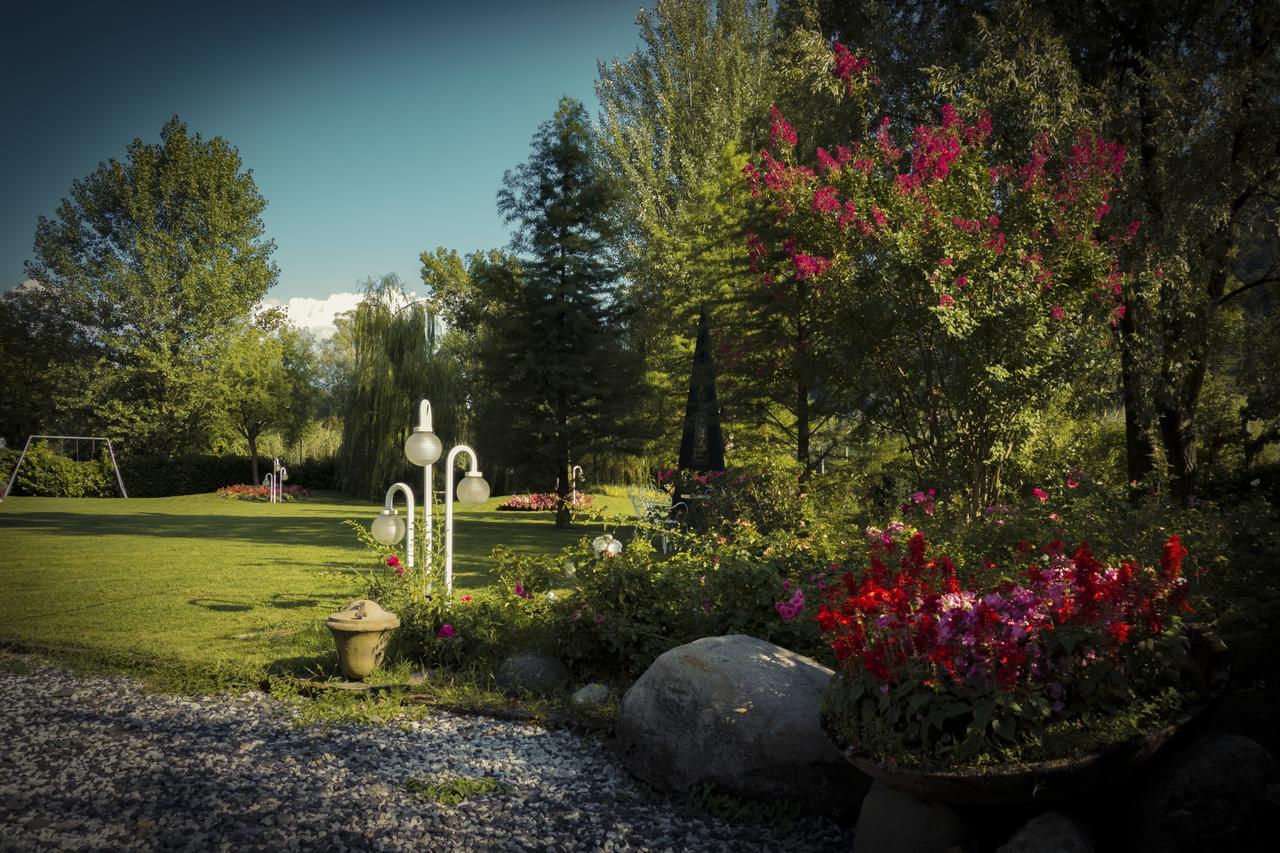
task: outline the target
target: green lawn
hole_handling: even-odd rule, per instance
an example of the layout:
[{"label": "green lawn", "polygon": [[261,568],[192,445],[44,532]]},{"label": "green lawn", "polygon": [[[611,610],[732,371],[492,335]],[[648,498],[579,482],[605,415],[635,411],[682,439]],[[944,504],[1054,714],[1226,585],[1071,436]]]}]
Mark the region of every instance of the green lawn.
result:
[{"label": "green lawn", "polygon": [[[188,665],[226,661],[283,671],[331,650],[333,641],[320,623],[326,615],[364,591],[359,573],[374,568],[343,520],[355,518],[366,524],[377,512],[374,504],[325,495],[283,504],[228,500],[208,494],[155,499],[70,499],[13,497],[0,503],[0,583],[5,605],[0,612],[0,640],[86,648],[94,652],[135,653]],[[496,512],[500,498],[455,511],[455,589],[475,589],[491,582],[489,550],[500,544],[530,551],[555,551],[598,529],[580,525],[573,531],[556,531],[549,513]],[[623,498],[596,496],[596,507],[605,512],[627,514],[630,504]],[[443,527],[436,529],[437,547],[443,547]]]}]

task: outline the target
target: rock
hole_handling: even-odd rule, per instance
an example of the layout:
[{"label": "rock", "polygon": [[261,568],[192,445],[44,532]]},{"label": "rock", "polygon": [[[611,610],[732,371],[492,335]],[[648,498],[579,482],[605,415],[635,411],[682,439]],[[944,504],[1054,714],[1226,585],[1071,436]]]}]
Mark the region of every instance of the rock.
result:
[{"label": "rock", "polygon": [[1095,847],[1092,835],[1084,825],[1070,816],[1060,812],[1046,812],[1031,820],[1015,833],[1012,838],[998,849],[995,853],[1093,853]]},{"label": "rock", "polygon": [[805,656],[745,635],[702,638],[662,654],[623,696],[615,735],[625,766],[636,776],[661,789],[682,794],[695,785],[710,783],[729,793],[750,798],[782,798],[798,801],[817,812],[853,816],[870,782],[851,766],[825,736],[819,720],[822,697],[833,672]]},{"label": "rock", "polygon": [[560,661],[554,657],[543,653],[533,652],[520,652],[506,659],[499,668],[496,675],[496,681],[499,688],[508,693],[524,693],[547,694],[562,689],[568,680],[568,671]]},{"label": "rock", "polygon": [[1130,831],[1138,851],[1178,851],[1270,849],[1261,840],[1274,834],[1274,807],[1268,800],[1268,783],[1276,771],[1276,763],[1270,754],[1255,741],[1238,735],[1210,734],[1154,771],[1136,799]]},{"label": "rock", "polygon": [[974,834],[968,823],[947,805],[895,790],[876,780],[863,802],[856,829],[853,849],[854,853],[939,853],[966,849],[972,842]]},{"label": "rock", "polygon": [[577,706],[598,705],[606,701],[609,695],[609,688],[603,684],[594,682],[584,686],[574,693],[572,697],[572,703]]}]

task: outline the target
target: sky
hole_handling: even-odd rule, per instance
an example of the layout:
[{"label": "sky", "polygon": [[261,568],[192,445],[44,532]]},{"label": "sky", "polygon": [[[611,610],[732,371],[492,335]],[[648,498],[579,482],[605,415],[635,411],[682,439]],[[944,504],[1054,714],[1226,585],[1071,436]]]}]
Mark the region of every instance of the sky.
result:
[{"label": "sky", "polygon": [[45,0],[8,6],[0,51],[0,291],[22,283],[38,215],[51,216],[73,183],[110,158],[122,159],[131,139],[155,143],[165,122],[175,114],[204,138],[220,136],[236,147],[268,204],[262,217],[281,273],[269,300],[289,307],[292,320],[325,334],[335,311],[355,307],[360,281],[392,272],[420,290],[418,254],[441,245],[465,253],[506,245],[511,235],[494,207],[503,172],[526,160],[536,126],[551,117],[561,96],[577,97],[594,117],[600,112],[594,91],[598,61],[626,57],[640,43],[634,15],[648,0],[492,0],[488,2],[230,2],[216,3]]}]

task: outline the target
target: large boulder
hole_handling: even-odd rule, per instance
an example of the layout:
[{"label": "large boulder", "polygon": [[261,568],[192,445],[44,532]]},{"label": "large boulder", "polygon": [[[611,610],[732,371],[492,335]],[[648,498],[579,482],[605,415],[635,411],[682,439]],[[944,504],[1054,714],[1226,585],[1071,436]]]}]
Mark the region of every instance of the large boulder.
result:
[{"label": "large boulder", "polygon": [[1268,782],[1275,777],[1277,768],[1273,757],[1258,743],[1242,736],[1215,733],[1203,738],[1153,773],[1138,797],[1132,813],[1131,834],[1137,851],[1175,851],[1273,849],[1276,822],[1275,803],[1268,797]]},{"label": "large boulder", "polygon": [[826,737],[819,723],[821,700],[833,672],[810,659],[770,643],[743,635],[703,638],[662,654],[623,697],[615,736],[625,764],[634,775],[665,791],[684,792],[704,782],[746,798],[787,798],[828,814],[854,815],[870,783],[867,778],[853,769]]}]

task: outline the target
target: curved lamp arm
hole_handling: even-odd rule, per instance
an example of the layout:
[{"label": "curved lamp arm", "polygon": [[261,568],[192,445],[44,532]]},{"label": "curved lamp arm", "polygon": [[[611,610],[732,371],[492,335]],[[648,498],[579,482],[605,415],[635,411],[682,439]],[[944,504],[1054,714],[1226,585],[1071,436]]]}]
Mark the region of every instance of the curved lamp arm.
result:
[{"label": "curved lamp arm", "polygon": [[384,500],[384,508],[389,511],[394,511],[394,497],[397,490],[404,494],[407,510],[406,556],[408,568],[414,568],[414,518],[415,502],[412,490],[404,483],[398,482],[391,485],[386,492]]},{"label": "curved lamp arm", "polygon": [[430,401],[426,399],[421,399],[419,406],[419,428],[428,431],[433,431],[432,420],[432,410]]},{"label": "curved lamp arm", "polygon": [[454,466],[457,455],[464,452],[469,456],[471,464],[467,475],[480,476],[476,452],[468,446],[460,444],[454,447],[449,453],[446,459],[445,470],[445,551],[446,551],[444,576],[446,595],[451,596],[452,590],[452,561],[453,551],[452,540],[453,528]]}]

